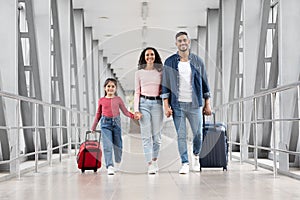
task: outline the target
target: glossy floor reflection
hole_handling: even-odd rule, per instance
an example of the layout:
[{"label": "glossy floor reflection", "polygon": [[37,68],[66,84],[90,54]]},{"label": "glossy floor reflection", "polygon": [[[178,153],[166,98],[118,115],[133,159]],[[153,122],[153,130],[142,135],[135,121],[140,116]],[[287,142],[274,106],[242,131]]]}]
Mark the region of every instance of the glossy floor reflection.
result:
[{"label": "glossy floor reflection", "polygon": [[7,200],[77,200],[81,199],[91,200],[95,199],[104,200],[169,200],[192,200],[196,199],[213,200],[220,200],[224,199],[233,200],[255,200],[259,199],[266,200],[300,200],[299,181],[282,175],[274,179],[272,171],[261,169],[254,171],[254,166],[247,164],[241,164],[237,161],[233,161],[229,162],[228,171],[223,172],[222,169],[205,169],[201,172],[191,172],[187,175],[181,175],[177,173],[180,166],[178,157],[176,140],[172,137],[164,135],[162,148],[159,162],[160,170],[158,174],[154,175],[147,175],[145,161],[142,152],[140,136],[134,134],[132,135],[128,134],[124,136],[124,157],[121,167],[121,171],[112,176],[107,176],[105,167],[102,167],[96,174],[92,171],[86,171],[83,175],[77,167],[75,155],[62,161],[62,163],[55,162],[52,167],[46,167],[40,168],[38,173],[32,172],[22,175],[20,180],[15,178],[7,181],[0,182],[0,200]]}]

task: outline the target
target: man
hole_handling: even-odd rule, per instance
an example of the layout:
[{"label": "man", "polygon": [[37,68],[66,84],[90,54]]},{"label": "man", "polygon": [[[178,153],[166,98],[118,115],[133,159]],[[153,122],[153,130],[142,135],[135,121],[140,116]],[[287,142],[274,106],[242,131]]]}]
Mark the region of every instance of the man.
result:
[{"label": "man", "polygon": [[186,119],[188,119],[193,133],[193,170],[200,171],[199,156],[202,144],[202,112],[206,115],[211,115],[210,99],[210,91],[204,64],[202,60],[196,55],[191,53],[189,49],[190,41],[187,32],[178,32],[175,37],[178,50],[178,52],[167,58],[164,64],[162,79],[162,92],[161,96],[164,100],[164,107],[166,117],[173,115],[173,121],[176,129],[178,142],[178,148],[181,159],[182,166],[178,173],[185,174],[189,173],[189,163],[186,136],[187,138]]}]

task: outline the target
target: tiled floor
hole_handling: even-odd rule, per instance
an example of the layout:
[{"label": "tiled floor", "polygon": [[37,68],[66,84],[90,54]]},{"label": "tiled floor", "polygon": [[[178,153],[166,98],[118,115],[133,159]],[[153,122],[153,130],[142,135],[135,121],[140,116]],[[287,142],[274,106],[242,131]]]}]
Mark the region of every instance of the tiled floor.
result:
[{"label": "tiled floor", "polygon": [[46,167],[40,168],[38,173],[31,172],[21,176],[21,179],[14,179],[0,182],[0,200],[80,200],[84,199],[89,200],[171,200],[192,200],[196,199],[211,200],[279,200],[300,200],[300,181],[280,175],[276,178],[273,177],[273,172],[259,168],[259,171],[254,171],[254,166],[247,164],[241,164],[237,161],[233,161],[229,162],[228,171],[223,172],[222,169],[205,169],[201,172],[191,172],[187,175],[181,175],[177,173],[180,165],[176,141],[170,131],[164,134],[159,162],[160,170],[158,174],[154,175],[147,175],[145,162],[141,146],[141,141],[138,134],[125,134],[124,139],[124,150],[123,161],[121,167],[121,171],[112,176],[107,176],[105,167],[103,167],[96,173],[87,170],[83,175],[77,167],[75,155],[62,161],[62,163],[55,162],[52,167]]},{"label": "tiled floor", "polygon": [[[21,179],[13,179],[8,181],[0,182],[0,200],[22,200],[26,199],[35,200],[62,200],[90,199],[113,200],[133,200],[154,199],[159,200],[169,199],[176,200],[203,199],[215,200],[226,199],[230,200],[253,199],[261,199],[265,200],[272,199],[285,200],[300,199],[300,194],[299,187],[300,181],[283,176],[274,178],[272,172],[262,169],[254,171],[252,165],[244,164],[241,165],[238,161],[231,161],[229,164],[229,169],[226,173],[219,169],[205,169],[201,172],[191,172],[187,175],[182,175],[178,174],[179,164],[176,153],[176,145],[171,141],[167,142],[165,137],[164,140],[165,148],[162,152],[159,163],[162,168],[158,174],[154,175],[147,175],[145,172],[146,168],[144,165],[143,155],[134,150],[140,150],[138,146],[139,137],[131,137],[129,142],[125,137],[124,158],[123,163],[121,167],[122,171],[113,176],[108,176],[103,166],[96,174],[88,170],[84,175],[77,169],[75,157],[71,157],[65,160],[61,163],[54,163],[53,167],[46,167],[40,168],[38,173],[28,173],[21,176]],[[174,152],[175,156],[171,156]],[[129,152],[136,152],[135,154]]]}]

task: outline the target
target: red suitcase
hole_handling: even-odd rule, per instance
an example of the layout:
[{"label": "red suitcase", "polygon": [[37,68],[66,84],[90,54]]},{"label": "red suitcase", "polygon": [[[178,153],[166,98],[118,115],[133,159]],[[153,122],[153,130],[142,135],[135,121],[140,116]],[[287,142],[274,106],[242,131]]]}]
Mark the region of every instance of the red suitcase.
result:
[{"label": "red suitcase", "polygon": [[80,146],[79,153],[78,151],[77,158],[78,168],[81,169],[81,170],[83,174],[85,170],[94,170],[95,173],[101,166],[102,151],[100,145],[101,132],[97,130],[98,131],[93,132],[89,131],[86,132],[85,142],[83,142]]}]

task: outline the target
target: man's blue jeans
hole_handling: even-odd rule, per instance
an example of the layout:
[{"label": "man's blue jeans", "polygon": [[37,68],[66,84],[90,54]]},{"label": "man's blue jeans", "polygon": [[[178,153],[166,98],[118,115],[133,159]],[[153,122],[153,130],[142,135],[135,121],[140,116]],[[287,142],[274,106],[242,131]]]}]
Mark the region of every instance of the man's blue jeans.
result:
[{"label": "man's blue jeans", "polygon": [[193,154],[195,155],[199,155],[202,145],[202,107],[194,108],[190,102],[179,102],[179,107],[172,107],[173,111],[173,119],[177,133],[178,147],[178,148],[182,163],[187,163],[189,162],[188,158],[187,141],[186,117],[188,119],[193,133]]},{"label": "man's blue jeans", "polygon": [[115,162],[120,163],[122,158],[122,147],[121,126],[121,121],[120,116],[113,118],[102,116],[100,122],[102,137],[104,157],[105,157],[106,169],[110,166],[114,166],[114,163],[112,158],[112,154],[114,151]]},{"label": "man's blue jeans", "polygon": [[143,116],[142,117],[139,121],[140,125],[141,134],[143,143],[143,147],[146,160],[148,163],[152,161],[153,158],[158,158],[160,148],[161,144],[161,133],[163,122],[163,115],[162,100],[150,100],[142,97],[141,96],[140,101],[139,109]]}]

